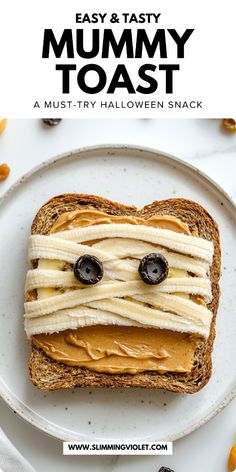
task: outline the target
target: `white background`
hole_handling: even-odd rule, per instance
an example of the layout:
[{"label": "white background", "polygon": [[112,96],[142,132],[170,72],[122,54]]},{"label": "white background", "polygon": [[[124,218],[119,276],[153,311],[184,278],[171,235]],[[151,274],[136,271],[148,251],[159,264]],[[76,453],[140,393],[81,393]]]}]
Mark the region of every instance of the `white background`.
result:
[{"label": "white background", "polygon": [[[121,1],[113,3],[107,0],[88,0],[82,4],[76,0],[65,1],[59,0],[40,0],[32,2],[32,0],[7,0],[1,8],[0,23],[0,55],[1,63],[0,86],[0,99],[1,111],[4,115],[15,118],[27,118],[47,116],[80,117],[92,118],[113,116],[126,118],[135,117],[169,118],[178,117],[208,117],[233,116],[236,105],[235,82],[235,23],[236,7],[235,0],[199,0],[194,2],[187,0],[146,0],[142,6],[135,0]],[[94,58],[86,61],[77,57],[67,60],[64,53],[62,59],[55,59],[53,54],[49,59],[42,59],[43,32],[45,28],[52,28],[58,41],[65,27],[74,30],[85,27],[88,36],[85,42],[86,49],[90,50],[90,29],[101,27],[101,43],[102,41],[102,27],[111,28],[118,39],[124,28],[132,28],[135,40],[136,35],[135,30],[145,28],[151,41],[157,28],[174,28],[181,36],[186,28],[195,28],[194,32],[186,43],[184,59],[176,59],[176,47],[170,35],[166,32],[168,59],[159,59],[159,50],[153,60],[144,56],[143,59],[126,59],[124,53],[120,59],[114,59],[112,52],[109,59]],[[165,95],[164,80],[165,73],[158,70],[152,74],[158,81],[158,89],[153,95],[129,95],[124,89],[120,89],[113,95],[107,95],[102,92],[96,95],[85,95],[77,86],[75,71],[72,72],[71,95],[62,95],[61,90],[61,71],[55,71],[55,63],[74,63],[78,69],[90,61],[101,65],[107,72],[108,84],[118,63],[125,63],[135,86],[146,84],[138,79],[137,71],[142,63],[151,63],[157,65],[167,63],[180,63],[180,71],[174,72],[174,95]],[[99,105],[101,100],[125,101],[132,100],[203,100],[203,109],[148,109],[144,110],[126,109],[86,109],[55,109],[51,110],[33,109],[33,104],[37,99],[41,104],[46,100],[59,101],[57,100],[97,100]],[[122,24],[112,24],[108,21],[103,25],[75,24],[75,13],[107,12],[109,17],[112,12],[133,12],[161,13],[159,24]]]},{"label": "white background", "polygon": [[[45,128],[39,120],[10,120],[4,134],[0,136],[0,162],[7,162],[11,168],[10,177],[0,185],[0,195],[19,177],[34,166],[55,155],[82,146],[109,143],[122,143],[149,146],[175,155],[197,166],[216,181],[236,200],[236,183],[235,179],[236,163],[236,134],[227,133],[221,129],[220,120],[63,120],[56,128]],[[111,471],[120,472],[142,472],[145,468],[147,472],[157,472],[162,464],[171,467],[177,472],[226,472],[228,451],[236,439],[236,401],[233,401],[225,410],[198,431],[174,443],[174,454],[171,458],[149,457],[62,457],[62,446],[60,442],[47,437],[24,422],[8,409],[6,405],[0,402],[0,424],[14,444],[39,472],[50,470],[54,472],[76,471],[93,472]]]}]

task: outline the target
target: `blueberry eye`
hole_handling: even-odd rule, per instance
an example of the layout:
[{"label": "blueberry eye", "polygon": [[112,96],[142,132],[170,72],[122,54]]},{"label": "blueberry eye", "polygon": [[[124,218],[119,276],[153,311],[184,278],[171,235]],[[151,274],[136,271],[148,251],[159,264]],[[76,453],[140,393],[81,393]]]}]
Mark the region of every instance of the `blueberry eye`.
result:
[{"label": "blueberry eye", "polygon": [[160,283],[167,278],[169,269],[168,261],[166,259],[162,254],[151,253],[144,257],[140,262],[139,269],[139,273],[143,281],[147,284],[151,285],[155,285]]},{"label": "blueberry eye", "polygon": [[86,254],[80,257],[79,257],[74,266],[73,271],[74,269],[74,274],[77,280],[86,285],[93,285],[97,283],[102,279],[103,275],[103,265],[101,261],[96,257],[91,255]]}]

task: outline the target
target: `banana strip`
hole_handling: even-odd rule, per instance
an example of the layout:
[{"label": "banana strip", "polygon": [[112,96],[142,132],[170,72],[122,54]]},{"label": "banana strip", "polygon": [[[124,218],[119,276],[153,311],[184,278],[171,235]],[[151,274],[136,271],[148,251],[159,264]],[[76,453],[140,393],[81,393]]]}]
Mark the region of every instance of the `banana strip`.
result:
[{"label": "banana strip", "polygon": [[104,224],[92,226],[75,228],[75,229],[59,232],[54,234],[54,237],[79,243],[100,239],[122,237],[120,238],[136,239],[163,246],[178,252],[198,257],[210,263],[212,262],[213,254],[213,243],[202,238],[191,236],[165,229],[139,225],[125,224],[120,224]]},{"label": "banana strip", "polygon": [[[33,270],[29,270],[26,276],[25,291],[26,293],[35,289],[46,288],[81,288],[85,287],[74,277],[73,271],[67,271],[48,269],[35,269]],[[104,272],[103,282],[106,281],[106,282],[116,280],[125,281],[140,280],[138,269],[139,261],[133,260],[131,261],[112,261],[112,263],[104,263]]]},{"label": "banana strip", "polygon": [[189,293],[203,296],[208,303],[211,299],[211,285],[209,279],[191,277],[173,278],[175,277],[164,280],[160,285],[147,287],[142,281],[118,282],[101,283],[94,287],[85,288],[71,291],[44,299],[31,301],[25,303],[25,317],[33,317],[50,314],[55,311],[63,309],[70,308],[97,300],[114,297],[119,297],[132,296],[136,294],[146,294],[164,292],[170,293],[179,292]]},{"label": "banana strip", "polygon": [[99,310],[103,310],[116,313],[121,316],[128,315],[128,318],[142,324],[162,329],[168,329],[183,332],[181,331],[203,334],[201,335],[208,336],[209,332],[209,322],[207,319],[204,324],[201,320],[194,319],[196,320],[194,322],[186,317],[181,317],[175,314],[168,312],[163,313],[163,311],[154,308],[150,308],[131,301],[120,299],[111,299],[107,300],[102,300],[89,303],[88,306]]},{"label": "banana strip", "polygon": [[137,258],[141,258],[145,255],[149,253],[157,251],[163,253],[168,252],[164,248],[158,247],[154,244],[152,244],[136,239],[128,239],[128,237],[122,238],[117,237],[113,238],[104,239],[100,241],[93,244],[94,248],[107,252],[111,255],[117,258],[121,259],[129,257]]},{"label": "banana strip", "polygon": [[181,318],[177,315],[167,312],[164,313],[160,310],[142,306],[136,303],[120,299],[112,299],[110,300],[103,300],[95,302],[91,302],[88,307],[81,306],[68,310],[61,310],[47,316],[25,319],[25,329],[29,337],[34,334],[59,332],[68,329],[75,329],[79,327],[95,325],[99,324],[106,325],[134,326],[151,327],[162,329],[168,329],[180,332],[186,332],[195,333],[207,337],[209,334],[209,322],[194,322],[190,319],[186,318]]},{"label": "banana strip", "polygon": [[53,287],[51,288],[70,287],[75,287],[82,288],[83,286],[79,282],[74,276],[73,272],[64,272],[60,270],[45,270],[37,269],[35,270],[29,270],[26,276],[25,292],[27,292],[35,289],[46,288]]},{"label": "banana strip", "polygon": [[[27,292],[35,289],[46,288],[71,288],[75,287],[80,288],[84,287],[74,276],[73,271],[66,271],[50,269],[39,269],[29,270],[26,277],[25,292]],[[139,260],[120,260],[105,262],[104,264],[104,273],[103,282],[114,281],[131,281],[140,280],[139,271],[138,273]],[[178,262],[169,266],[177,268]],[[185,264],[180,264],[182,268],[187,268]]]},{"label": "banana strip", "polygon": [[139,265],[140,261],[136,259],[128,260],[129,259],[123,260],[119,260],[114,261],[108,261],[103,264],[104,270],[104,274],[103,281],[113,281],[115,280],[120,281],[129,281],[140,280],[140,276],[138,270]]},{"label": "banana strip", "polygon": [[196,323],[196,324],[201,323],[205,326],[209,326],[212,318],[212,312],[206,307],[202,305],[198,304],[191,300],[181,297],[174,295],[165,294],[158,293],[160,294],[151,294],[146,296],[140,295],[135,295],[133,298],[138,301],[152,305],[157,307],[164,311],[169,311],[183,317],[188,319]]},{"label": "banana strip", "polygon": [[[107,267],[111,271],[119,266],[115,262],[122,262],[121,259],[131,257],[140,259],[149,253],[153,252],[157,252],[164,255],[167,259],[170,267],[187,270],[200,277],[206,277],[209,270],[209,264],[199,259],[171,252],[161,248],[140,241],[118,238],[109,240],[105,240],[90,246],[74,243],[74,242],[57,239],[51,236],[38,235],[30,236],[29,245],[29,260],[38,259],[62,260],[63,262],[75,263],[79,256],[88,253],[99,258],[102,262],[106,262],[110,261],[112,263]],[[123,266],[119,265],[125,270],[129,270]]]},{"label": "banana strip", "polygon": [[40,258],[45,259],[49,259],[62,260],[71,263],[75,263],[79,256],[84,255],[88,249],[90,254],[97,257],[102,261],[116,259],[116,256],[113,256],[98,249],[94,249],[93,247],[75,243],[70,241],[62,240],[54,238],[56,237],[41,235],[34,235],[29,237],[29,248],[28,255],[29,261]]},{"label": "banana strip", "polygon": [[197,258],[193,258],[189,256],[178,254],[165,249],[142,241],[123,238],[109,238],[111,239],[106,239],[92,245],[92,247],[107,252],[111,255],[121,259],[129,257],[141,259],[149,253],[156,252],[164,255],[168,261],[170,267],[186,270],[201,277],[207,276],[209,269],[209,263]]},{"label": "banana strip", "polygon": [[74,309],[59,311],[45,317],[40,317],[29,319],[25,319],[25,329],[28,337],[37,334],[47,333],[49,334],[66,330],[67,329],[75,329],[80,327],[96,325],[98,324],[107,325],[134,326],[142,326],[140,323],[130,320],[125,317],[104,311],[82,306]]},{"label": "banana strip", "polygon": [[[178,296],[161,293],[160,292],[155,294],[154,293],[142,295],[134,294],[132,298],[143,303],[149,304],[160,308],[164,311],[170,311],[182,316],[187,316],[194,320],[200,316],[203,321],[207,320],[210,321],[212,314],[207,308],[192,301]],[[61,287],[69,287],[76,286],[81,289],[83,285],[79,283],[72,273],[74,272],[64,272],[49,270],[33,270],[28,272],[26,282],[26,291],[33,290],[36,286],[37,288],[54,287],[54,288]],[[111,286],[111,294],[113,291],[112,284]],[[83,296],[82,292],[81,296]]]}]

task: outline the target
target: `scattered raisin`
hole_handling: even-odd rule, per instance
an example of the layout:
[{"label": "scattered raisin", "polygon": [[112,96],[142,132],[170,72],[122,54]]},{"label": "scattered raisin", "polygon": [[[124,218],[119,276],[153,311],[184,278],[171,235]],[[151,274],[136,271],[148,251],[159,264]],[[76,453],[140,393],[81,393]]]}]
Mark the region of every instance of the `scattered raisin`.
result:
[{"label": "scattered raisin", "polygon": [[235,470],[236,466],[236,444],[234,444],[231,449],[230,452],[228,463],[228,467],[231,472]]},{"label": "scattered raisin", "polygon": [[0,134],[4,131],[7,123],[7,119],[4,119],[0,120]]},{"label": "scattered raisin", "polygon": [[10,169],[8,165],[6,164],[1,164],[0,167],[0,181],[1,181],[5,180],[8,176],[10,172]]},{"label": "scattered raisin", "polygon": [[172,469],[165,467],[161,467],[158,472],[174,472],[173,469]]},{"label": "scattered raisin", "polygon": [[48,118],[50,119],[42,119],[43,123],[49,126],[55,126],[59,124],[61,120],[62,119],[52,119]]},{"label": "scattered raisin", "polygon": [[223,119],[222,125],[224,129],[230,132],[236,132],[236,120],[229,118],[227,119]]}]

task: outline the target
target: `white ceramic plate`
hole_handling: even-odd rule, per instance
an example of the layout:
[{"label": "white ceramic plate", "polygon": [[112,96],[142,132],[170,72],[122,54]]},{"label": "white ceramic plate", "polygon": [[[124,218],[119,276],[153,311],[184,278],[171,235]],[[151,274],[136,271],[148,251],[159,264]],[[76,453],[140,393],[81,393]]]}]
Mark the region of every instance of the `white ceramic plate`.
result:
[{"label": "white ceramic plate", "polygon": [[[0,253],[0,280],[1,294],[0,317],[0,393],[10,407],[30,423],[51,435],[64,440],[113,439],[141,439],[174,440],[189,433],[207,421],[233,398],[235,388],[236,328],[234,307],[236,278],[235,235],[235,207],[227,195],[203,174],[179,160],[159,152],[147,149],[123,146],[101,146],[83,149],[56,158],[33,170],[13,186],[1,200],[0,209],[0,232],[1,236]],[[139,207],[154,200],[175,197],[191,198],[206,207],[218,222],[221,233],[223,258],[221,287],[222,294],[217,323],[217,334],[213,358],[214,372],[209,384],[200,392],[193,395],[174,394],[152,389],[82,389],[52,392],[47,394],[37,390],[30,382],[27,367],[29,350],[23,328],[23,299],[25,274],[27,269],[27,242],[33,217],[42,204],[55,195],[69,192],[96,194],[128,204],[132,203]]]}]

